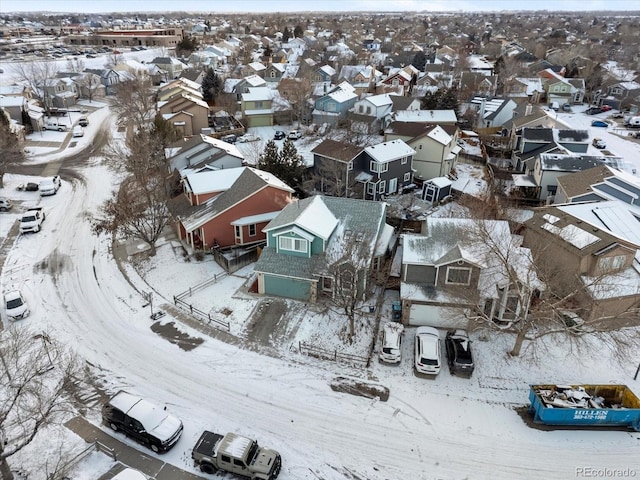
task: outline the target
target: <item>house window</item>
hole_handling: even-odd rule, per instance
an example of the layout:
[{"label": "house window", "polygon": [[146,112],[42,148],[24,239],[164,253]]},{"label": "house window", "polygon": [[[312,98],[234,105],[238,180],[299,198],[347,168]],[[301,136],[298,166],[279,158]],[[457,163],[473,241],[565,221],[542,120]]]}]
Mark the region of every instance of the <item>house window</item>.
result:
[{"label": "house window", "polygon": [[407,158],[406,156],[401,158],[401,164],[404,165],[408,162],[408,156]]},{"label": "house window", "polygon": [[256,109],[262,109],[264,106],[264,102],[262,101],[255,101],[254,104]]},{"label": "house window", "polygon": [[256,225],[254,224],[250,225],[249,224],[248,230],[249,228],[249,236],[252,237],[256,236]]},{"label": "house window", "polygon": [[336,104],[332,102],[331,102],[327,104],[327,111],[333,112],[336,111]]},{"label": "house window", "polygon": [[409,182],[411,179],[411,172],[406,172],[404,175],[404,182]]},{"label": "house window", "polygon": [[332,278],[328,277],[322,277],[321,282],[321,288],[323,292],[332,292],[333,288],[333,282]]},{"label": "house window", "polygon": [[360,105],[359,108],[359,112],[362,113],[364,112],[364,108],[363,105]]},{"label": "house window", "polygon": [[353,162],[354,161],[351,161],[347,163],[347,171],[352,171],[354,167]]},{"label": "house window", "polygon": [[307,252],[307,241],[303,239],[291,238],[292,237],[279,236],[279,250],[285,250],[304,253]]},{"label": "house window", "polygon": [[276,76],[276,72],[272,70],[270,73],[270,77],[273,78],[277,77]]},{"label": "house window", "polygon": [[375,191],[375,183],[373,183],[369,182],[368,184],[367,182],[367,192],[369,195],[373,195]]},{"label": "house window", "polygon": [[451,285],[470,285],[471,272],[471,268],[452,267],[448,267],[447,270],[445,283]]},{"label": "house window", "polygon": [[598,268],[601,273],[604,273],[619,270],[625,266],[626,260],[626,255],[617,255],[615,256],[605,257],[598,259]]},{"label": "house window", "polygon": [[384,181],[379,182],[378,187],[378,193],[385,193],[386,183],[386,181],[382,180]]},{"label": "house window", "polygon": [[371,107],[368,106],[366,110],[367,115],[368,114],[371,114]]},{"label": "house window", "polygon": [[388,171],[388,164],[386,163],[380,163],[375,161],[371,161],[370,164],[370,171],[372,172],[379,173],[383,173]]},{"label": "house window", "polygon": [[235,237],[240,238],[241,236],[241,226],[237,225],[235,225]]}]

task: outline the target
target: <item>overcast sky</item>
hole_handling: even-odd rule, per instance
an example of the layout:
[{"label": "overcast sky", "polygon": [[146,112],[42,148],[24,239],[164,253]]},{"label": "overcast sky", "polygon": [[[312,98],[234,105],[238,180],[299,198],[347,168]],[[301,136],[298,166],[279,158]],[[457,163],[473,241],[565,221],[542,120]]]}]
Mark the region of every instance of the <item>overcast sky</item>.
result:
[{"label": "overcast sky", "polygon": [[84,13],[106,12],[167,11],[250,12],[335,11],[492,11],[522,9],[535,10],[555,10],[559,9],[576,11],[583,10],[627,10],[636,8],[640,5],[626,0],[565,0],[561,2],[554,0],[526,0],[522,1],[504,0],[324,0],[239,0],[233,1],[219,0],[112,0],[105,2],[86,0],[2,0],[0,4],[0,12],[33,11],[46,11]]}]

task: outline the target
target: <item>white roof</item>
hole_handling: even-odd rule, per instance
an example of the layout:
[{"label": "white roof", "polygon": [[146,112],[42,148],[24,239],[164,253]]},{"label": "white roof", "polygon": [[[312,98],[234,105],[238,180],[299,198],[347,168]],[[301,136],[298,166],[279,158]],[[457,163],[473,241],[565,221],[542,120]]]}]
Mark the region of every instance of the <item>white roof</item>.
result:
[{"label": "white roof", "polygon": [[448,178],[446,177],[436,177],[431,179],[426,183],[431,183],[440,188],[448,186],[451,186],[453,182]]},{"label": "white roof", "polygon": [[454,123],[458,121],[454,110],[399,110],[394,115],[394,120],[402,122],[420,122],[443,123]]},{"label": "white roof", "polygon": [[191,173],[186,176],[185,179],[191,190],[195,194],[200,194],[214,192],[220,192],[228,190],[243,172],[246,167],[240,167],[238,168],[224,169],[213,171],[206,171]]},{"label": "white roof", "polygon": [[271,220],[277,216],[281,211],[276,211],[274,212],[269,212],[261,214],[254,215],[242,217],[238,219],[231,222],[231,225],[245,226],[260,223],[267,222]]},{"label": "white roof", "polygon": [[272,90],[267,87],[251,87],[247,93],[243,93],[241,97],[243,101],[253,101],[272,100]]},{"label": "white roof", "polygon": [[296,220],[295,223],[306,230],[322,238],[326,241],[331,235],[335,228],[338,224],[338,220],[328,208],[320,196],[316,196],[312,200]]},{"label": "white roof", "polygon": [[251,62],[253,63],[249,63],[249,67],[256,71],[262,71],[266,69],[266,66],[260,62]]},{"label": "white roof", "polygon": [[582,249],[599,241],[600,241],[600,238],[574,225],[567,225],[564,227],[560,228],[551,223],[545,223],[540,227],[554,234],[579,249]]},{"label": "white roof", "polygon": [[359,96],[352,90],[346,90],[341,88],[328,94],[328,96],[340,103],[342,103],[357,97]]},{"label": "white roof", "polygon": [[436,125],[432,130],[428,132],[427,136],[430,138],[443,145],[447,145],[452,142],[452,138],[440,125]]},{"label": "white roof", "polygon": [[374,96],[365,97],[363,100],[369,101],[371,103],[375,106],[377,107],[386,105],[390,105],[393,103],[390,97],[390,95],[385,93],[386,94],[372,95]]},{"label": "white roof", "polygon": [[409,146],[401,139],[397,139],[392,141],[378,144],[365,148],[365,152],[372,158],[378,162],[387,162],[411,155],[415,155],[416,151]]}]

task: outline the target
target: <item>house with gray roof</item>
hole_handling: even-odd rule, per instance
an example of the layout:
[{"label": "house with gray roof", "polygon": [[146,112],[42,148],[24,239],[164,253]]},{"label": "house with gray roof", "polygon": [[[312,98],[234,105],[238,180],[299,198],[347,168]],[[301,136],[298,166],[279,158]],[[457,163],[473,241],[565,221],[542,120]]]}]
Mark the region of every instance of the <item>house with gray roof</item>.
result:
[{"label": "house with gray roof", "polygon": [[602,165],[578,172],[562,176],[557,179],[558,188],[553,202],[557,204],[566,203],[578,203],[588,201],[601,201],[618,200],[628,205],[633,209],[634,215],[640,219],[640,179],[634,175],[612,168],[608,165]]},{"label": "house with gray roof", "polygon": [[247,167],[239,167],[219,170],[203,169],[189,173],[183,178],[184,194],[172,202],[171,209],[176,221],[176,226],[180,239],[186,242],[191,248],[207,250],[226,247],[255,245],[265,241],[264,227],[287,205],[291,202],[294,190],[270,173]]},{"label": "house with gray roof", "polygon": [[179,171],[182,177],[191,172],[202,168],[206,166],[211,170],[227,169],[241,167],[244,160],[243,155],[238,148],[234,145],[204,134],[200,134],[187,138],[183,138],[169,145],[165,149],[165,156],[168,166],[170,172]]},{"label": "house with gray roof", "polygon": [[536,156],[542,153],[587,153],[590,143],[590,136],[588,130],[561,129],[544,127],[523,127],[515,132],[514,149],[512,155],[515,171],[530,174],[535,164],[535,160]]},{"label": "house with gray roof", "polygon": [[[402,239],[402,259],[400,293],[402,304],[402,322],[407,325],[427,325],[442,328],[468,328],[469,324],[478,314],[499,323],[515,322],[527,313],[531,299],[535,292],[544,290],[544,286],[537,277],[532,267],[531,251],[520,246],[521,239],[511,234],[508,223],[504,221],[427,217],[421,235],[405,234]],[[513,288],[516,280],[525,287]]]},{"label": "house with gray roof", "polygon": [[387,254],[394,229],[385,223],[386,203],[346,198],[314,196],[288,204],[265,228],[267,244],[254,268],[257,275],[258,293],[295,299],[315,303],[322,297],[333,299],[347,294],[360,301],[365,300],[370,282],[370,274],[382,265],[382,261]]},{"label": "house with gray roof", "polygon": [[533,168],[526,174],[513,174],[514,186],[523,190],[527,198],[536,198],[546,201],[548,197],[552,197],[556,194],[558,178],[569,173],[590,169],[597,166],[604,165],[619,169],[623,166],[623,159],[619,157],[607,156],[594,156],[574,154],[550,153],[541,153],[535,157]]}]

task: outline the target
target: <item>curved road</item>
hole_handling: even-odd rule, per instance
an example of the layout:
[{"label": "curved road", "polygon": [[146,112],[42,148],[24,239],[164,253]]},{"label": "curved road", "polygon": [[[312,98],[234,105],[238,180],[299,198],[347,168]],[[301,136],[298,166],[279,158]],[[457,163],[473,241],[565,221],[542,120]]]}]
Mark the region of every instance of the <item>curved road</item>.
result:
[{"label": "curved road", "polygon": [[[524,424],[510,432],[499,423],[514,424],[510,408],[477,402],[472,411],[484,413],[461,424],[449,410],[440,412],[434,396],[403,395],[382,403],[332,392],[326,385],[331,373],[242,350],[210,339],[191,352],[182,351],[151,332],[148,313],[138,292],[146,288],[132,271],[131,280],[140,287],[136,290],[124,279],[112,257],[109,239],[91,234],[90,221],[118,183],[113,174],[88,153],[66,160],[60,172],[67,181],[57,195],[43,200],[50,208],[45,227],[39,234],[19,237],[6,263],[35,265],[33,272],[24,271],[34,306],[32,326],[48,331],[77,349],[80,355],[97,368],[111,389],[130,388],[153,399],[164,399],[186,424],[183,439],[165,458],[177,465],[190,465],[189,450],[203,428],[247,433],[281,452],[284,462],[280,480],[355,479],[365,480],[404,479],[413,480],[452,479],[576,478],[576,467],[634,467],[640,476],[638,435],[616,432],[599,432],[582,435],[578,432],[544,432],[528,429]],[[450,410],[463,413],[472,400],[450,398]]]}]

